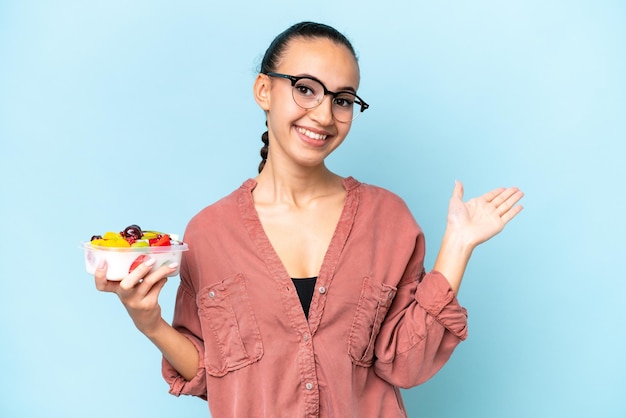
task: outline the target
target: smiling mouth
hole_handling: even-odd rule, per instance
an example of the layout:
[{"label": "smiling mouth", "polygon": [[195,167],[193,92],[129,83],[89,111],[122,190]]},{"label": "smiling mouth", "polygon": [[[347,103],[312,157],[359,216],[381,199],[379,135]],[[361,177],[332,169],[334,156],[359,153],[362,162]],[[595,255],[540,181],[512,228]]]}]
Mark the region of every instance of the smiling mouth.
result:
[{"label": "smiling mouth", "polygon": [[329,135],[315,133],[304,128],[298,127],[297,126],[297,131],[302,134],[312,139],[317,140],[326,140],[327,136]]}]

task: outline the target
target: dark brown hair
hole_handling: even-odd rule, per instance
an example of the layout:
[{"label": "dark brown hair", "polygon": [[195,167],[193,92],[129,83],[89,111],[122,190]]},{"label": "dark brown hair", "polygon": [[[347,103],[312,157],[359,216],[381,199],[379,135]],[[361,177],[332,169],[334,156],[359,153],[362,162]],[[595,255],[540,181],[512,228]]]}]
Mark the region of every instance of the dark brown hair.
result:
[{"label": "dark brown hair", "polygon": [[[341,33],[331,26],[319,23],[305,21],[293,25],[278,35],[272,42],[266,51],[262,60],[259,72],[264,74],[275,71],[280,61],[289,42],[295,38],[303,38],[307,39],[322,38],[328,39],[340,45],[344,45],[357,60],[357,56],[353,47],[349,40]],[[267,130],[262,135],[263,146],[260,152],[262,159],[259,165],[258,171],[261,172],[266,162],[269,149],[269,136]]]}]

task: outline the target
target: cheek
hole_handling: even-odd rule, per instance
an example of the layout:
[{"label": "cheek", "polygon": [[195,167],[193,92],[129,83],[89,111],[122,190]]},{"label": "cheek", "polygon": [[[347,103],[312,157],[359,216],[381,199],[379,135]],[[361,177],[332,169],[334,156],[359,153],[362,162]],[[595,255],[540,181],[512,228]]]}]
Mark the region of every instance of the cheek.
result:
[{"label": "cheek", "polygon": [[276,124],[290,124],[306,115],[306,110],[301,108],[294,103],[290,96],[286,100],[284,99],[273,101],[268,113],[268,117]]},{"label": "cheek", "polygon": [[335,141],[333,149],[335,149],[341,145],[347,138],[347,137],[349,133],[350,127],[349,125],[345,127],[338,128],[337,132],[337,136],[335,139]]},{"label": "cheek", "polygon": [[352,122],[348,122],[350,123],[339,123],[337,124],[338,128],[338,133],[343,136],[344,140],[349,133],[351,128]]}]

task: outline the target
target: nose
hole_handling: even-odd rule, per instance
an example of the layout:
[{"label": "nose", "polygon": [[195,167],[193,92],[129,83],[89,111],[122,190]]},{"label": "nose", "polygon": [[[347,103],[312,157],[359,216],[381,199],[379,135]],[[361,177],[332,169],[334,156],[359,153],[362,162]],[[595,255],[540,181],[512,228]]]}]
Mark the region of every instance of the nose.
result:
[{"label": "nose", "polygon": [[332,124],[334,117],[332,111],[332,97],[329,95],[325,95],[319,105],[309,110],[309,116],[316,121],[322,126],[327,126]]}]

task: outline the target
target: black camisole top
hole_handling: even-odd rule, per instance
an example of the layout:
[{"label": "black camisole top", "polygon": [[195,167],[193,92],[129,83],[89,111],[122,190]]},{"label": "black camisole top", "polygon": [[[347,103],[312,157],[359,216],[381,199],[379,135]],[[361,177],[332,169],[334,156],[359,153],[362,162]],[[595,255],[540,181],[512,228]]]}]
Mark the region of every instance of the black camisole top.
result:
[{"label": "black camisole top", "polygon": [[303,308],[306,318],[308,319],[309,310],[313,295],[317,278],[318,277],[312,277],[310,278],[291,278],[294,284],[299,298]]}]

